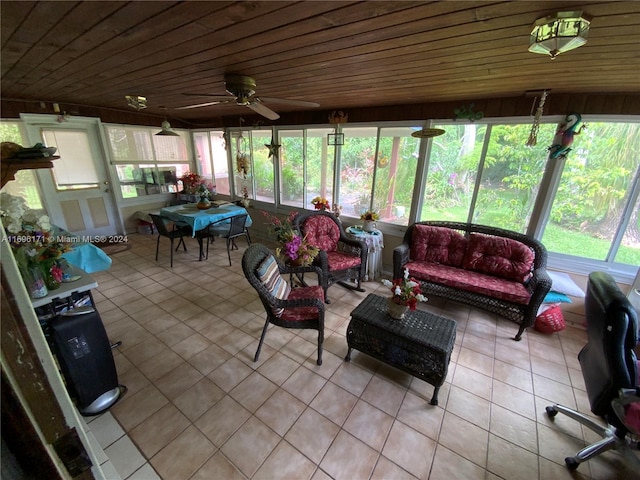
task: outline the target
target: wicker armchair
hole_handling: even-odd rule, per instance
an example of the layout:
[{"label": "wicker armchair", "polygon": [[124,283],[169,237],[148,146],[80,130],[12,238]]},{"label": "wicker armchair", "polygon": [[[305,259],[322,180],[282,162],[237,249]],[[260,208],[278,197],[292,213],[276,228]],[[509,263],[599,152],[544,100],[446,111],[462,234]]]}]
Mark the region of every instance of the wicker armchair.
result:
[{"label": "wicker armchair", "polygon": [[[328,288],[334,283],[338,283],[346,288],[359,291],[365,291],[361,287],[361,281],[366,273],[366,269],[368,250],[364,242],[348,238],[345,233],[342,225],[332,213],[325,211],[307,211],[297,215],[294,220],[294,227],[300,231],[310,244],[321,250],[314,263],[322,269],[322,284],[326,303],[330,303],[327,293]],[[356,285],[345,283],[345,281],[355,279]]]},{"label": "wicker armchair", "polygon": [[305,273],[315,272],[318,276],[318,280],[320,284],[322,273],[320,268],[312,266],[304,267],[290,267],[277,260],[271,251],[265,246],[261,244],[253,244],[248,247],[243,256],[242,263],[243,272],[251,285],[258,293],[266,312],[266,320],[255,356],[254,361],[258,360],[262,346],[269,324],[271,324],[285,328],[308,329],[318,330],[318,349],[317,364],[322,365],[322,356],[324,336],[324,292],[322,286],[297,287],[291,290],[287,299],[277,299],[259,277],[259,270],[265,261],[270,257],[276,260],[280,275],[284,274],[301,275]]}]

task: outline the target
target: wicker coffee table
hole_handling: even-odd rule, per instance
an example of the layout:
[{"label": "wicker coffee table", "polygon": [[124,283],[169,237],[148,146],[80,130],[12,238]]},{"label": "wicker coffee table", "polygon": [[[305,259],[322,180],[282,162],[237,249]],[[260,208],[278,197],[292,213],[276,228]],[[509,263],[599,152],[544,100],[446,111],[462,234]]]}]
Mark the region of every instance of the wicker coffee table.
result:
[{"label": "wicker coffee table", "polygon": [[349,348],[345,360],[350,362],[352,349],[356,349],[427,382],[435,387],[430,404],[438,405],[438,392],[446,377],[456,334],[456,321],[426,312],[417,310],[407,312],[403,320],[394,320],[386,312],[387,299],[370,293],[351,313],[351,320],[348,326],[346,335]]}]

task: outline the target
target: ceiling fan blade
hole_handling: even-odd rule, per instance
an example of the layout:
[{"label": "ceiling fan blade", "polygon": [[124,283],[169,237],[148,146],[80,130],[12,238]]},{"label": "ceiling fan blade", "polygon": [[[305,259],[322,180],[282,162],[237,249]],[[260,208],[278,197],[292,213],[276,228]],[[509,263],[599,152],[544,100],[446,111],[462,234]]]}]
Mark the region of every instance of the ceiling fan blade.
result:
[{"label": "ceiling fan blade", "polygon": [[203,93],[182,93],[182,95],[187,96],[211,97],[215,98],[219,100],[226,100],[230,98],[230,96],[228,95],[213,94]]},{"label": "ceiling fan blade", "polygon": [[272,103],[277,103],[285,105],[297,106],[304,107],[308,107],[312,108],[321,106],[318,103],[306,101],[288,99],[284,99],[268,97],[262,97],[262,96],[258,98],[261,102]]},{"label": "ceiling fan blade", "polygon": [[275,112],[261,103],[258,99],[254,99],[254,100],[246,105],[246,106],[254,111],[270,120],[276,120],[281,117]]},{"label": "ceiling fan blade", "polygon": [[183,110],[197,108],[210,106],[222,104],[231,103],[228,101],[214,101],[212,102],[208,102],[199,104],[189,105],[181,107],[177,107],[173,109],[177,110]]}]

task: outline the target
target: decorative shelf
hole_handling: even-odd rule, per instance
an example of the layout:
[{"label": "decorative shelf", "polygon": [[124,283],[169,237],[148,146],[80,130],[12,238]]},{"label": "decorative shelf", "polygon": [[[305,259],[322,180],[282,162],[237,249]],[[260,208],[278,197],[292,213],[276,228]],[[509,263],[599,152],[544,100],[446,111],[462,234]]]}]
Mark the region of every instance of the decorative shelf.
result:
[{"label": "decorative shelf", "polygon": [[0,162],[1,178],[1,184],[0,188],[4,186],[7,182],[15,179],[15,174],[21,170],[30,169],[53,168],[53,160],[59,159],[59,156],[52,156],[50,157],[26,158],[14,158],[4,159]]}]

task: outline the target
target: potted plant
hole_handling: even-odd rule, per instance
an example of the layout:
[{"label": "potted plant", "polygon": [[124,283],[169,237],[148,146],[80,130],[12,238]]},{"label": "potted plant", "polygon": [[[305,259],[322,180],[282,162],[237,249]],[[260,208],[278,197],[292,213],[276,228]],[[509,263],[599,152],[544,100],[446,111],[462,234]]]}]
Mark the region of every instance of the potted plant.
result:
[{"label": "potted plant", "polygon": [[284,222],[277,217],[264,211],[262,212],[268,221],[269,228],[276,238],[276,240],[279,245],[275,252],[280,259],[289,264],[297,266],[310,266],[319,252],[319,249],[309,244],[305,238],[293,226],[293,220],[297,213],[296,211],[292,211]]},{"label": "potted plant", "polygon": [[373,232],[376,227],[376,222],[379,218],[378,213],[373,211],[367,211],[359,216],[363,222],[363,230],[366,232]]},{"label": "potted plant", "polygon": [[386,279],[382,280],[383,284],[391,289],[392,295],[388,300],[387,312],[393,319],[402,319],[407,310],[416,310],[418,302],[424,302],[428,299],[422,295],[419,282],[412,277],[410,279],[408,269],[404,269],[404,277],[400,279],[395,279],[392,281]]}]

